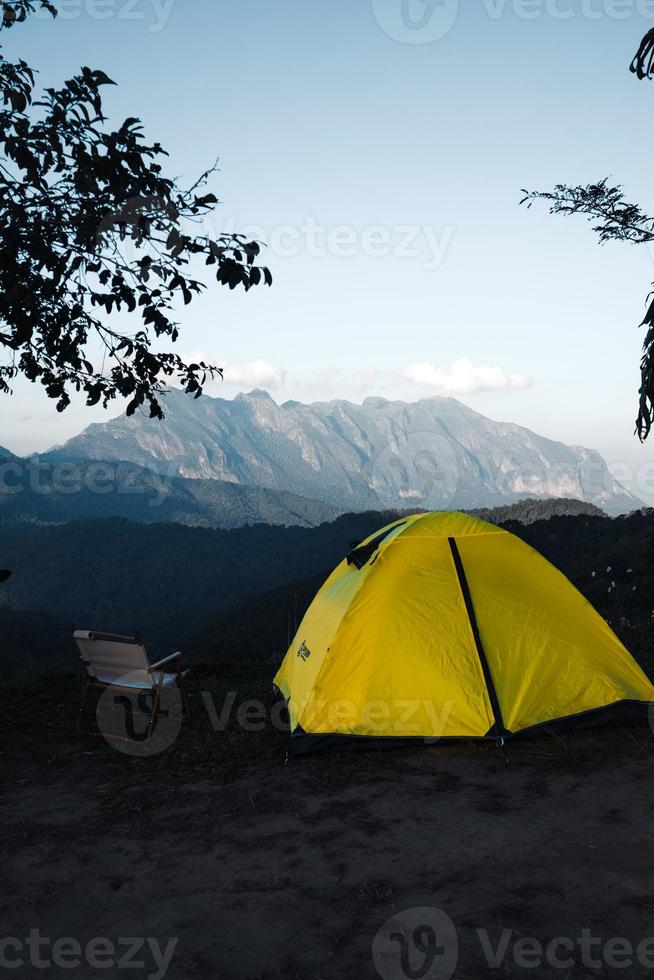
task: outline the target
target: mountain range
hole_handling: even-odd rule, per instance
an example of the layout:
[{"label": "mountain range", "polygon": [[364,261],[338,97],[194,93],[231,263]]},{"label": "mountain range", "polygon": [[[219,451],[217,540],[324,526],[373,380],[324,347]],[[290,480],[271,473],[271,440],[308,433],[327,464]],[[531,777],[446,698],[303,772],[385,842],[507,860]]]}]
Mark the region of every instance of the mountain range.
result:
[{"label": "mountain range", "polygon": [[433,397],[410,403],[368,397],[361,406],[341,400],[306,405],[293,400],[279,406],[268,393],[258,389],[230,400],[205,396],[195,400],[176,389],[168,389],[164,402],[166,418],[161,422],[138,415],[90,425],[81,434],[40,457],[43,464],[66,460],[129,462],[173,481],[217,481],[242,487],[255,487],[321,502],[338,511],[394,508],[421,509],[497,507],[528,498],[574,498],[591,503],[614,515],[639,508],[643,504],[613,479],[602,456],[593,450],[550,440],[516,424],[492,421],[452,398]]}]

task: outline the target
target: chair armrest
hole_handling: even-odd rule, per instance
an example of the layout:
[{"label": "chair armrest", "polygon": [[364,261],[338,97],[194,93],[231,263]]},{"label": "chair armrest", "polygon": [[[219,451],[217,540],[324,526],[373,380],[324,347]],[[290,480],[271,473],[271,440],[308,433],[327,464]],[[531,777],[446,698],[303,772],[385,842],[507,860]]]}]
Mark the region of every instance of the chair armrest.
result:
[{"label": "chair armrest", "polygon": [[155,663],[150,665],[149,670],[150,673],[160,669],[165,666],[182,657],[182,652],[176,652],[160,660]]}]

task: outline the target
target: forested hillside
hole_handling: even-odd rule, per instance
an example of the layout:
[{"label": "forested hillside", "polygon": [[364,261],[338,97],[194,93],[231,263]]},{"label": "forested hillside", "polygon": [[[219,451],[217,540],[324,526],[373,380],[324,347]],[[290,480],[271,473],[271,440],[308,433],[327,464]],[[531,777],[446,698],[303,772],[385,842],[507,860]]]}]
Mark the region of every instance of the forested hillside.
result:
[{"label": "forested hillside", "polygon": [[141,523],[176,523],[194,527],[232,528],[259,523],[282,525],[315,526],[334,519],[343,511],[318,500],[309,499],[281,490],[275,490],[211,479],[185,479],[171,474],[155,473],[131,463],[92,463],[74,460],[51,463],[3,458],[0,448],[0,525],[55,524],[75,520],[120,517]]},{"label": "forested hillside", "polygon": [[580,500],[571,498],[538,500],[531,498],[522,500],[512,505],[489,508],[475,508],[469,512],[484,520],[498,524],[513,521],[523,524],[529,524],[539,521],[544,521],[556,516],[591,516],[604,517],[608,516],[602,509],[590,503]]},{"label": "forested hillside", "polygon": [[[261,525],[230,530],[137,524],[118,519],[76,522],[50,527],[14,528],[0,526],[0,565],[13,569],[13,575],[0,594],[1,607],[14,613],[39,612],[60,623],[143,635],[155,646],[167,649],[187,642],[232,606],[260,592],[311,576],[336,564],[348,550],[350,542],[363,538],[397,515],[374,513],[347,515],[315,529]],[[29,657],[30,641],[22,646]]]},{"label": "forested hillside", "polygon": [[[72,655],[70,625],[141,633],[156,649],[167,650],[182,646],[191,659],[221,662],[243,658],[280,657],[294,628],[324,577],[343,558],[352,542],[360,540],[398,515],[374,513],[349,515],[315,529],[257,526],[228,531],[189,528],[173,525],[139,525],[119,520],[82,522],[48,528],[0,529],[0,564],[13,568],[14,574],[0,594],[0,612],[5,658],[30,663],[36,658]],[[515,521],[504,524],[558,566],[617,629],[629,631],[629,641],[645,658],[654,646],[654,511],[646,511],[613,520],[603,516],[557,516],[527,525]]]}]

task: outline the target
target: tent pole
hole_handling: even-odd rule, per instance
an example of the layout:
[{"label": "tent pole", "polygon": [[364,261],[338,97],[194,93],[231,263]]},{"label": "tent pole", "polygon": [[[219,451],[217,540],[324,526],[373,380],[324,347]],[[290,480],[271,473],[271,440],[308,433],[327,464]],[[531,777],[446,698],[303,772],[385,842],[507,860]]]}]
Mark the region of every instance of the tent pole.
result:
[{"label": "tent pole", "polygon": [[504,736],[509,733],[504,724],[500,706],[492,674],[482,642],[476,618],[472,599],[463,564],[455,538],[450,536],[448,540],[454,565],[476,649],[481,666],[495,722],[493,735],[495,734],[504,754]]}]

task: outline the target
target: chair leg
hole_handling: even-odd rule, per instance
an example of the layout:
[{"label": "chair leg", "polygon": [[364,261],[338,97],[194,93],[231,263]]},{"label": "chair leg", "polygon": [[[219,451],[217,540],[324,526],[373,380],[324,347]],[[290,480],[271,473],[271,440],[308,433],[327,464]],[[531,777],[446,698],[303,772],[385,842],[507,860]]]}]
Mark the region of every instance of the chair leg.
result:
[{"label": "chair leg", "polygon": [[89,685],[88,679],[86,679],[83,685],[81,697],[81,701],[76,723],[76,731],[79,732],[81,727],[81,723],[84,709],[88,695]]},{"label": "chair leg", "polygon": [[150,735],[154,732],[156,725],[158,713],[161,688],[161,682],[153,692],[153,705],[151,717],[148,727],[148,735]]},{"label": "chair leg", "polygon": [[184,711],[188,720],[190,721],[192,716],[190,702],[184,679],[181,676],[176,682],[182,700]]}]

